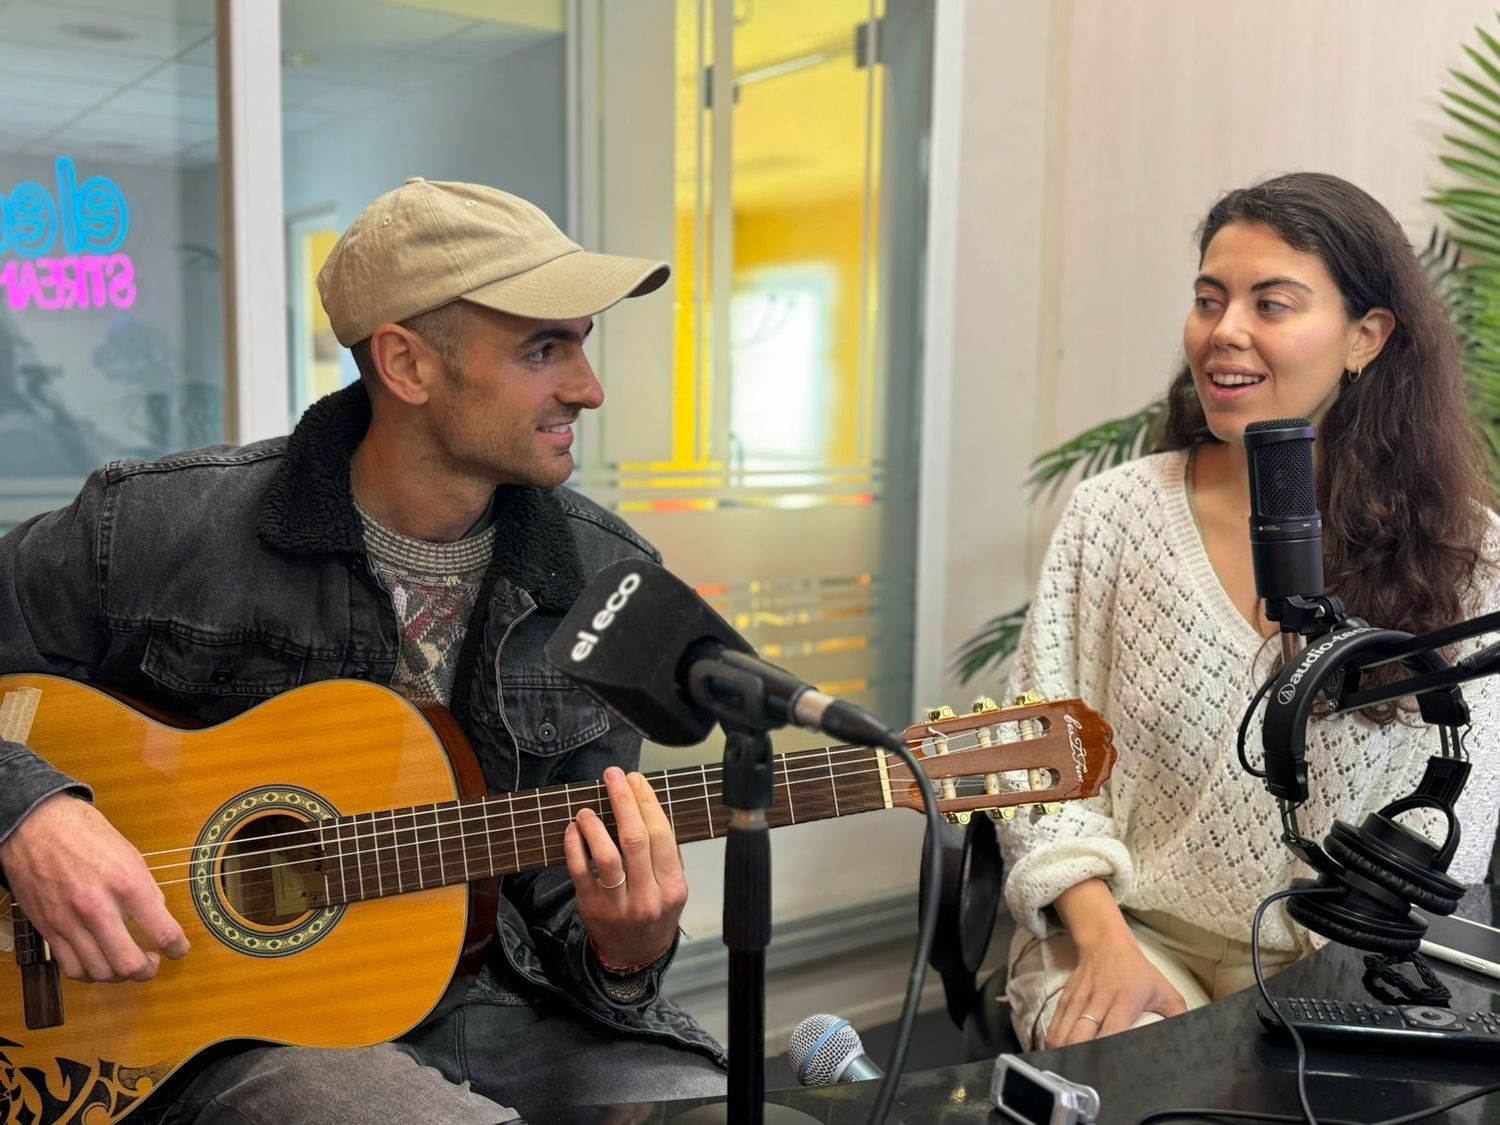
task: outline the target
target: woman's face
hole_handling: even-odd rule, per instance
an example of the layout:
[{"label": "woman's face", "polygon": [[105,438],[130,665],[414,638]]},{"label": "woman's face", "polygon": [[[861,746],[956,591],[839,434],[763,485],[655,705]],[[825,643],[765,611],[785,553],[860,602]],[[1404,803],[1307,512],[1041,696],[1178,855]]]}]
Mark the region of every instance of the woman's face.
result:
[{"label": "woman's face", "polygon": [[[1318,256],[1291,248],[1271,226],[1231,222],[1219,230],[1210,241],[1193,286],[1194,300],[1184,328],[1184,349],[1209,428],[1220,441],[1240,445],[1246,426],[1255,421],[1301,417],[1318,424],[1338,395],[1342,373],[1373,360],[1394,322],[1386,310],[1374,310],[1359,322],[1349,320],[1336,283]],[[1383,316],[1387,325],[1365,323]]]}]

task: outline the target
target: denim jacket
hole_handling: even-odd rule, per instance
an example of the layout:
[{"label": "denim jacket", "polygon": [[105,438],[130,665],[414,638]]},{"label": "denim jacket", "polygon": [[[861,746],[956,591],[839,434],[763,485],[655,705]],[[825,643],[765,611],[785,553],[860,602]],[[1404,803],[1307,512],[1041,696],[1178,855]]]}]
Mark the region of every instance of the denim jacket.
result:
[{"label": "denim jacket", "polygon": [[[398,619],[367,557],[350,486],[349,459],[370,423],[367,393],[358,383],[313,405],[290,436],[241,447],[215,447],[175,455],[156,462],[115,462],[93,473],[70,507],[29,520],[0,539],[0,672],[41,672],[91,680],[207,723],[220,722],[299,684],[340,677],[391,683],[399,650]],[[542,647],[591,574],[619,558],[659,558],[653,548],[617,518],[570,490],[502,487],[495,495],[496,545],[459,658],[450,708],[468,737],[493,793],[599,778],[610,763],[632,770],[639,761],[640,739],[548,664]],[[498,916],[498,946],[513,973],[536,988],[563,995],[583,1013],[612,1028],[668,1039],[724,1059],[718,1044],[660,992],[661,965],[640,1000],[624,1005],[605,993],[565,867],[505,877]],[[88,795],[86,780],[66,777],[21,744],[0,741],[0,842],[41,799],[63,790]]]}]

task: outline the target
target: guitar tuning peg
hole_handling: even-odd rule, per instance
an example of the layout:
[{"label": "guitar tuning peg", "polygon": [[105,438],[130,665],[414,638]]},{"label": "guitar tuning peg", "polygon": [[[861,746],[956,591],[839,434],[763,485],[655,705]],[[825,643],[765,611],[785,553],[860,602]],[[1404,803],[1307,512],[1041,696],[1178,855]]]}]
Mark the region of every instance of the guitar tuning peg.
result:
[{"label": "guitar tuning peg", "polygon": [[998,711],[999,707],[992,697],[986,696],[978,696],[971,705],[971,713],[986,713]]},{"label": "guitar tuning peg", "polygon": [[989,810],[989,814],[992,820],[997,821],[1009,821],[1015,818],[1017,810],[1015,806],[1009,806],[1004,808]]},{"label": "guitar tuning peg", "polygon": [[1037,807],[1042,815],[1055,815],[1059,813],[1061,809],[1061,802],[1045,802]]},{"label": "guitar tuning peg", "polygon": [[1038,704],[1044,702],[1042,696],[1037,692],[1033,690],[1029,690],[1013,698],[1012,706],[1026,706]]},{"label": "guitar tuning peg", "polygon": [[944,814],[949,823],[960,826],[967,825],[971,818],[972,814],[968,810],[949,814]]},{"label": "guitar tuning peg", "polygon": [[939,721],[957,717],[951,706],[945,705],[938,707],[925,709],[925,714],[928,721]]}]

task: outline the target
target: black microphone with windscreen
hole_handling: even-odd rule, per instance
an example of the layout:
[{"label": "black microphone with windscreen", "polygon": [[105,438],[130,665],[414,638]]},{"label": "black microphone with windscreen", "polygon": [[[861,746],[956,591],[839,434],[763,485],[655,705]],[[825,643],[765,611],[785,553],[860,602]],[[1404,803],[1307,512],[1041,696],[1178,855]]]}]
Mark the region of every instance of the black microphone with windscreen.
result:
[{"label": "black microphone with windscreen", "polygon": [[830,697],[786,670],[757,658],[752,647],[686,583],[647,560],[624,560],[605,567],[594,576],[545,646],[546,656],[554,666],[646,738],[663,745],[684,746],[704,741],[716,720],[750,730],[771,730],[789,723],[854,744],[886,747],[903,746],[900,736],[858,705]]},{"label": "black microphone with windscreen", "polygon": [[1244,440],[1249,466],[1251,508],[1250,540],[1257,595],[1265,601],[1268,618],[1281,621],[1287,597],[1322,595],[1324,587],[1321,516],[1317,508],[1312,449],[1317,432],[1308,420],[1296,418],[1254,422],[1245,429]]},{"label": "black microphone with windscreen", "polygon": [[1316,431],[1308,419],[1296,418],[1255,422],[1246,427],[1243,439],[1248,461],[1251,507],[1249,522],[1251,554],[1257,595],[1264,601],[1267,619],[1278,622],[1286,640],[1328,631],[1342,620],[1342,606],[1334,599],[1325,597],[1321,514],[1317,507],[1313,452]]}]

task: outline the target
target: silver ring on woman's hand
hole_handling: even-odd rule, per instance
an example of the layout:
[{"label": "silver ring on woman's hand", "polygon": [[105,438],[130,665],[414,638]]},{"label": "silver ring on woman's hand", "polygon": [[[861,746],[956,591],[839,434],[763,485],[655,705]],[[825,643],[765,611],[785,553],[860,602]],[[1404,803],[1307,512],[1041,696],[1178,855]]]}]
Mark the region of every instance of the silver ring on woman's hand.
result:
[{"label": "silver ring on woman's hand", "polygon": [[1088,1013],[1083,1013],[1077,1018],[1081,1020],[1087,1020],[1093,1022],[1095,1025],[1102,1026],[1102,1021],[1100,1018]]},{"label": "silver ring on woman's hand", "polygon": [[626,883],[626,876],[623,871],[618,881],[608,884],[603,883],[596,875],[596,880],[602,889],[611,890],[620,888]]}]

